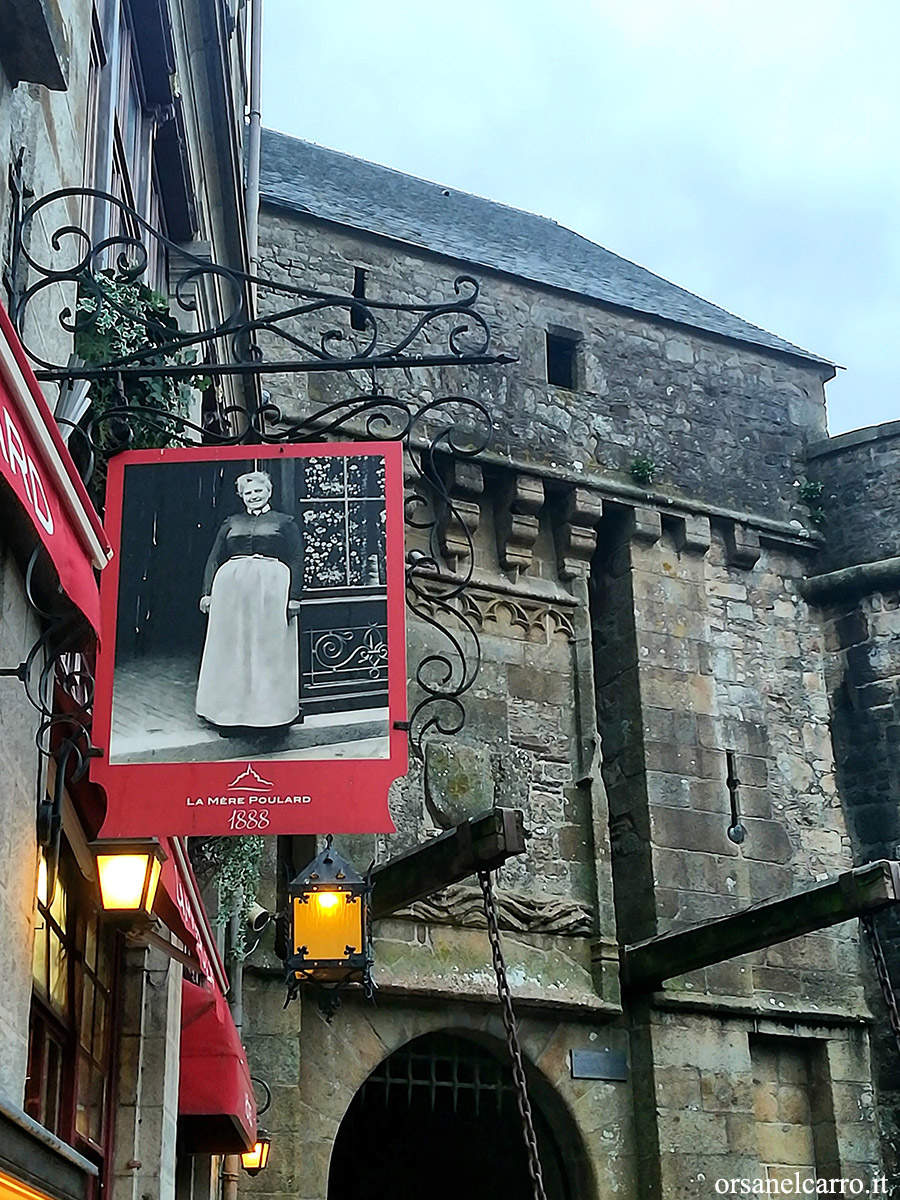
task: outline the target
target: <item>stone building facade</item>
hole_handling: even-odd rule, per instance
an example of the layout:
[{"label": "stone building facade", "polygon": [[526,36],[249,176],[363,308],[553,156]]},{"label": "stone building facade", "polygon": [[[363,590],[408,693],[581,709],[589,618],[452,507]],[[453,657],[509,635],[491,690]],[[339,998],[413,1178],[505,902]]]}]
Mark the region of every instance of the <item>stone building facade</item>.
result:
[{"label": "stone building facade", "polygon": [[[824,540],[804,498],[808,456],[825,438],[824,388],[832,365],[695,298],[548,221],[270,133],[263,140],[262,264],[266,275],[369,298],[432,302],[452,294],[457,275],[476,274],[499,349],[517,356],[507,368],[435,368],[376,382],[397,399],[460,394],[482,401],[495,421],[491,448],[463,467],[446,466],[455,513],[439,529],[447,575],[469,565],[463,521],[475,544],[464,610],[480,633],[483,661],[461,734],[478,799],[524,810],[529,850],[499,873],[501,923],[545,1154],[551,1200],[619,1195],[674,1198],[711,1194],[716,1179],[870,1177],[880,1169],[863,956],[854,921],[671,979],[651,994],[622,988],[618,948],[801,890],[851,867],[854,857],[830,730],[829,687],[836,643],[829,617],[805,590]],[[505,1050],[477,888],[462,883],[376,927],[377,1006],[349,1000],[330,1027],[309,998],[285,1011],[279,966],[266,940],[249,960],[245,980],[247,1052],[273,1086],[271,1167],[245,1190],[306,1200],[342,1200],[364,1181],[368,1195],[399,1199],[468,1180],[466,1195],[529,1195],[522,1181],[501,1182],[478,1146],[494,1144],[514,1163],[515,1121],[445,1103],[441,1071],[480,1073]],[[357,865],[385,858],[441,832],[421,778],[448,750],[437,738],[392,797],[396,836],[337,840]],[[272,375],[266,385],[285,422],[371,383],[312,374],[302,383]],[[409,664],[435,645],[433,631],[410,621]],[[592,1078],[582,1078],[580,1051],[597,1051]]]}]

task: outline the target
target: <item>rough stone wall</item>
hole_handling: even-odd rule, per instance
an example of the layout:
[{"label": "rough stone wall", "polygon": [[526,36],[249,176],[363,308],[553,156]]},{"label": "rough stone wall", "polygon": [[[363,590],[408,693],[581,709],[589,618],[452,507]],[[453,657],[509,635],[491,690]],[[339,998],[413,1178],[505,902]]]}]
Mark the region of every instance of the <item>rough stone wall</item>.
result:
[{"label": "rough stone wall", "polygon": [[[381,379],[393,394],[423,396],[461,392],[481,398],[500,419],[493,444],[497,454],[564,477],[577,474],[585,484],[603,478],[640,498],[629,471],[634,455],[641,454],[658,464],[660,494],[779,520],[802,520],[807,512],[798,503],[794,481],[803,473],[806,443],[825,435],[823,381],[829,369],[719,342],[715,338],[582,301],[579,297],[478,270],[484,288],[479,306],[492,325],[497,349],[518,354],[518,361],[509,367],[418,371],[412,385],[394,376]],[[453,277],[470,268],[375,239],[297,219],[294,214],[263,207],[262,272],[276,279],[349,293],[355,266],[365,268],[369,298],[435,302],[453,296]],[[546,382],[545,331],[565,329],[580,337],[575,392]],[[306,385],[288,377],[268,384],[275,402],[295,414],[311,399],[317,402],[347,394],[344,381],[313,374]],[[345,311],[328,312],[331,325],[351,335]],[[272,345],[276,351],[293,358],[295,348]],[[394,326],[380,314],[388,335]]]},{"label": "rough stone wall", "polygon": [[808,449],[808,476],[822,484],[821,506],[824,514],[825,545],[816,570],[823,572],[898,556],[900,550],[900,421],[857,430],[813,444]]},{"label": "rough stone wall", "polygon": [[[609,796],[620,937],[630,942],[725,915],[760,900],[783,895],[852,866],[847,830],[835,783],[824,672],[824,644],[815,619],[797,591],[805,557],[789,546],[756,546],[752,554],[737,555],[734,529],[705,526],[689,534],[648,512],[612,528],[612,549],[595,591],[596,654],[605,777]],[[857,1012],[861,1001],[856,927],[851,923],[671,982],[670,986],[747,997],[796,1009],[811,1003]],[[727,782],[727,750],[733,750],[742,841],[728,837],[735,822]]]},{"label": "rough stone wall", "polygon": [[859,1178],[868,1190],[878,1157],[877,1134],[865,1029],[850,1025],[825,1029],[815,1025],[781,1025],[774,1021],[724,1020],[714,1015],[656,1011],[631,1036],[641,1185],[642,1194],[682,1200],[712,1193],[716,1180],[764,1180],[816,1171],[819,1178]]},{"label": "rough stone wall", "polygon": [[[28,1020],[32,987],[32,949],[37,873],[37,848],[35,830],[35,787],[37,714],[24,701],[20,680],[13,677],[0,679],[0,872],[0,959],[3,963],[3,987],[0,993],[0,1094],[15,1105],[22,1105],[27,1060]],[[35,618],[26,602],[22,578],[8,548],[0,544],[0,664],[10,667],[24,661],[39,632]]]},{"label": "rough stone wall", "polygon": [[[855,859],[861,863],[900,855],[900,601],[900,571],[892,561],[900,552],[900,422],[855,431],[811,446],[809,476],[821,482],[826,544],[816,563],[817,575],[808,586],[823,621],[828,654],[827,677],[837,778],[853,838]],[[878,1018],[872,1032],[880,1096],[879,1110],[890,1167],[896,1176],[900,1168],[898,1114],[900,1110],[900,1061],[876,978],[869,970],[868,999]],[[889,909],[875,919],[895,986],[900,977],[900,919]]]}]

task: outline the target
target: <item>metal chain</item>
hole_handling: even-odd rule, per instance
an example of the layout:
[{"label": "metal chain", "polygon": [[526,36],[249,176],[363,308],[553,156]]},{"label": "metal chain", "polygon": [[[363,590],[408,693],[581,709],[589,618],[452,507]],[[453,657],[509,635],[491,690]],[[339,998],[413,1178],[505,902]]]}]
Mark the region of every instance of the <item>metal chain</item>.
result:
[{"label": "metal chain", "polygon": [[499,925],[490,871],[478,871],[478,879],[481,887],[499,999],[511,1063],[516,1096],[526,1148],[529,1172],[532,1181],[534,1200],[546,1200],[540,1158],[529,1099],[523,1059],[519,1042],[517,1026],[501,943]]},{"label": "metal chain", "polygon": [[868,915],[861,918],[862,923],[871,947],[877,976],[887,1010],[889,1022],[898,1052],[900,1054],[900,1009],[898,1009],[897,999],[891,982],[887,964],[873,916]]}]

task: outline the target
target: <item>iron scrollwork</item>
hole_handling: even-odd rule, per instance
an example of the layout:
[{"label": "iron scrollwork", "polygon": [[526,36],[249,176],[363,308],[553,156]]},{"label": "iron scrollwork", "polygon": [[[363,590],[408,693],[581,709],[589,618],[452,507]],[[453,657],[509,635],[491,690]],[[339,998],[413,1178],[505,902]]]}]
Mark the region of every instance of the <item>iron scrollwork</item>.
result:
[{"label": "iron scrollwork", "polygon": [[[368,298],[312,288],[218,264],[170,240],[118,197],[94,188],[64,188],[40,198],[15,217],[11,277],[20,279],[26,266],[35,280],[21,290],[12,307],[16,327],[41,379],[56,380],[165,377],[188,380],[200,370],[207,376],[345,371],[356,369],[488,364],[512,361],[507,355],[492,353],[490,327],[477,306],[481,287],[471,275],[460,275],[453,283],[454,296],[436,303],[409,303]],[[46,305],[62,285],[67,285],[76,302],[64,304],[56,316],[65,333],[88,332],[105,318],[129,322],[144,333],[141,345],[101,363],[58,362],[28,342],[29,312]],[[174,306],[191,317],[182,330],[146,311],[127,296],[127,284],[153,285],[153,264],[166,259],[179,262],[181,269],[174,290]],[[215,287],[224,314],[205,322],[195,292],[205,286]],[[262,354],[259,336],[283,357]],[[87,225],[108,231],[95,242]],[[256,296],[254,316],[247,301],[251,290]],[[73,207],[85,216],[71,217]]]}]

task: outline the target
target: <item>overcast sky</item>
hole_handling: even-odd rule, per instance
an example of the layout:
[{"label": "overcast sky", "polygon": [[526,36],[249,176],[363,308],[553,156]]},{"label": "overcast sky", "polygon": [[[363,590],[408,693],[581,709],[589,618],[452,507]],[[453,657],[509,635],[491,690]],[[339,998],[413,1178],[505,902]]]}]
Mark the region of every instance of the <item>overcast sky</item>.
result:
[{"label": "overcast sky", "polygon": [[900,87],[900,0],[456,0],[444,4],[415,0],[265,0],[263,122],[271,128],[544,215],[772,332],[847,367],[828,387],[831,433],[900,417],[894,368],[900,329]]}]

